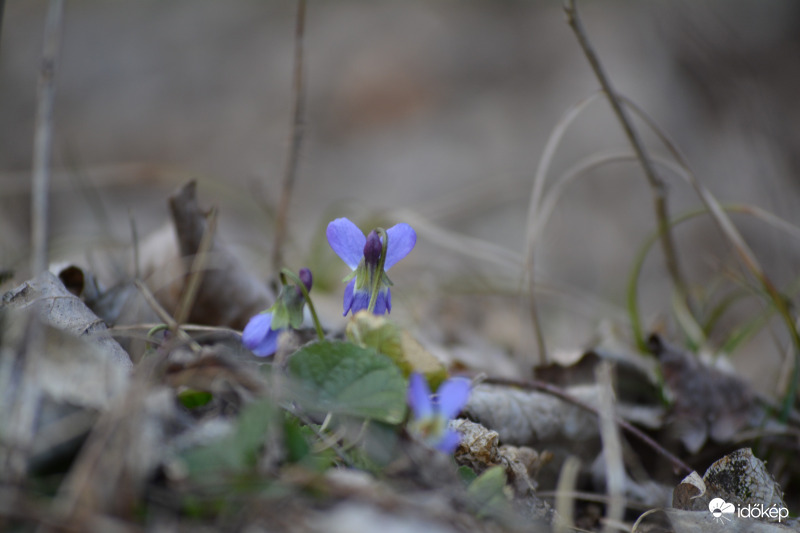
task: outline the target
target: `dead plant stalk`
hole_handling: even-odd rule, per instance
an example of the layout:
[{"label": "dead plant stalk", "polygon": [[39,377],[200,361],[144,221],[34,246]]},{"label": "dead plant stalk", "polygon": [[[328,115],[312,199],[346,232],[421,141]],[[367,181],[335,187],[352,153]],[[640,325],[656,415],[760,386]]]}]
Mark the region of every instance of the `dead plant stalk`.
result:
[{"label": "dead plant stalk", "polygon": [[291,126],[287,159],[283,179],[281,195],[275,222],[275,233],[271,261],[272,270],[277,275],[283,265],[283,247],[287,230],[287,222],[289,207],[296,177],[297,166],[304,132],[304,125],[303,121],[305,105],[304,83],[303,76],[303,41],[305,22],[306,0],[298,0],[295,33],[295,43],[293,85],[292,123]]},{"label": "dead plant stalk", "polygon": [[59,55],[63,18],[63,0],[51,0],[47,13],[44,34],[44,42],[39,74],[34,139],[34,152],[32,166],[32,248],[31,266],[34,276],[46,271],[48,263],[48,200],[53,130],[53,112],[56,87],[55,82],[56,69]]},{"label": "dead plant stalk", "polygon": [[653,194],[654,209],[660,234],[661,243],[668,271],[678,293],[690,310],[694,310],[687,288],[684,276],[681,272],[672,233],[668,224],[669,216],[665,183],[656,172],[648,153],[634,126],[628,117],[621,103],[620,98],[614,89],[590,41],[579,16],[575,0],[565,0],[564,9],[568,23],[574,32],[583,52],[608,99],[614,113],[621,125],[642,167]]}]

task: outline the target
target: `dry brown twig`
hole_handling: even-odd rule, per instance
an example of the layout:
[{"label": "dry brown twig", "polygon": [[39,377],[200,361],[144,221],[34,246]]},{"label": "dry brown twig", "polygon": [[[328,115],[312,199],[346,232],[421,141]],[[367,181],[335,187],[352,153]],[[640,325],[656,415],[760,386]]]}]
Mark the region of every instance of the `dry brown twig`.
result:
[{"label": "dry brown twig", "polygon": [[690,310],[694,308],[687,290],[685,279],[681,271],[673,238],[669,223],[669,212],[667,202],[666,185],[656,171],[645,147],[636,129],[623,108],[620,97],[613,87],[588,37],[579,15],[575,0],[565,0],[564,9],[568,23],[572,29],[603,90],[641,165],[653,193],[653,202],[667,268],[677,292]]},{"label": "dry brown twig", "polygon": [[55,78],[60,46],[63,15],[63,0],[51,0],[46,19],[43,50],[38,82],[37,107],[34,138],[34,148],[32,180],[32,248],[31,269],[34,277],[47,269],[48,259],[48,237],[47,233],[48,217],[48,199],[50,175],[50,164],[52,149],[53,121],[53,113],[55,93]]},{"label": "dry brown twig", "polygon": [[149,289],[144,283],[137,279],[133,282],[140,292],[149,306],[176,336],[186,342],[194,352],[199,353],[201,349],[200,345],[189,336],[184,329],[180,327],[180,323],[173,318],[166,309],[164,309]]},{"label": "dry brown twig", "polygon": [[280,201],[276,218],[275,234],[271,260],[271,264],[274,275],[279,272],[283,265],[283,245],[285,240],[288,212],[295,180],[297,166],[304,130],[303,118],[305,105],[304,83],[303,76],[303,40],[305,24],[306,0],[298,0],[295,34],[295,50],[294,59],[292,119],[289,142],[288,153],[283,181]]},{"label": "dry brown twig", "polygon": [[2,31],[2,26],[4,10],[5,6],[5,0],[0,0],[0,37],[2,36],[1,29]]}]

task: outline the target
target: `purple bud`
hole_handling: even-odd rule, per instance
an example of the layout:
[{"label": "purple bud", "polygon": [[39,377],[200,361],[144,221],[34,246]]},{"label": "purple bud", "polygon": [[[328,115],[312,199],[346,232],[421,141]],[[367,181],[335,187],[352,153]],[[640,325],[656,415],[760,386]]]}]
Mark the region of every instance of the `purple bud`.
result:
[{"label": "purple bud", "polygon": [[313,279],[311,271],[307,268],[301,268],[298,273],[298,276],[306,288],[306,290],[310,292],[313,283]]},{"label": "purple bud", "polygon": [[379,262],[383,246],[380,238],[375,230],[372,230],[367,236],[363,252],[366,264],[372,266],[377,266]]}]

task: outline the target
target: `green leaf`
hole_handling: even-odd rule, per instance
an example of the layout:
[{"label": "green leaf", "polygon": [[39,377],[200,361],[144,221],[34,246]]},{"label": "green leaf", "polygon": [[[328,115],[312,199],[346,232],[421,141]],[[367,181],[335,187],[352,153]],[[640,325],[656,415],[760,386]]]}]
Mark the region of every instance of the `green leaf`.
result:
[{"label": "green leaf", "polygon": [[296,398],[306,409],[319,412],[330,412],[372,419],[392,424],[398,424],[404,419],[406,411],[406,382],[397,366],[387,357],[370,348],[363,348],[351,343],[335,341],[321,341],[303,347],[293,355],[289,362],[290,373],[297,381],[300,389]]},{"label": "green leaf", "polygon": [[349,339],[360,346],[373,348],[378,352],[388,356],[407,376],[412,370],[410,365],[404,358],[402,342],[400,329],[393,323],[383,317],[376,316],[368,312],[359,312],[347,323],[346,332]]},{"label": "green leaf", "polygon": [[506,484],[506,475],[504,467],[500,466],[494,466],[485,471],[473,481],[470,484],[467,489],[467,494],[478,516],[484,516],[501,517],[509,512],[511,508],[509,501],[504,491]]},{"label": "green leaf", "polygon": [[373,348],[378,352],[387,356],[401,369],[407,378],[411,372],[417,372],[425,376],[432,389],[436,389],[447,377],[447,372],[443,364],[406,331],[382,316],[376,316],[365,311],[360,311],[347,323],[346,332],[348,339],[361,346]]},{"label": "green leaf", "polygon": [[181,391],[178,395],[178,399],[182,405],[188,409],[192,409],[203,406],[209,403],[213,397],[210,392],[191,389]]},{"label": "green leaf", "polygon": [[197,478],[216,474],[222,471],[234,475],[248,472],[256,466],[261,448],[266,438],[267,432],[274,419],[275,411],[271,401],[265,399],[251,404],[244,408],[240,414],[233,433],[201,447],[192,449],[185,453],[182,457],[189,471],[189,476]]},{"label": "green leaf", "polygon": [[314,431],[293,415],[286,412],[283,436],[287,462],[302,466],[312,472],[323,472],[335,464],[336,454],[332,449],[326,447],[317,451],[315,444],[319,444],[320,439]]},{"label": "green leaf", "polygon": [[474,470],[470,466],[462,465],[457,469],[457,473],[460,479],[464,486],[468,486],[478,477]]},{"label": "green leaf", "polygon": [[287,455],[287,460],[291,463],[295,463],[299,462],[308,456],[311,451],[311,447],[306,439],[306,434],[309,432],[307,427],[301,425],[298,419],[294,417],[287,417],[284,423],[284,437]]}]

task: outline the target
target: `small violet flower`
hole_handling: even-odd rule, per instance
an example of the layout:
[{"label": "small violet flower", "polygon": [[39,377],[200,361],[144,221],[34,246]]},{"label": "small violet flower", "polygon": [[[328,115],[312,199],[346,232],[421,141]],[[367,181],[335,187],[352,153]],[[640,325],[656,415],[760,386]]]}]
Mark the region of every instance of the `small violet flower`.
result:
[{"label": "small violet flower", "polygon": [[[279,337],[282,332],[289,327],[296,329],[302,325],[303,319],[303,308],[305,304],[305,298],[301,289],[295,285],[284,284],[278,297],[273,306],[261,313],[252,317],[244,329],[242,336],[242,344],[260,358],[274,354],[277,350]],[[312,289],[313,279],[310,270],[303,267],[297,274],[308,292]]]},{"label": "small violet flower", "polygon": [[427,445],[448,454],[453,453],[460,442],[460,433],[448,427],[449,421],[461,411],[468,399],[470,392],[470,381],[464,378],[452,378],[447,380],[439,387],[436,397],[432,399],[430,390],[424,377],[417,373],[412,373],[409,381],[408,402],[412,410],[413,417],[408,426],[409,432],[414,435]]},{"label": "small violet flower", "polygon": [[389,288],[392,284],[385,272],[402,259],[414,248],[416,241],[416,233],[408,224],[400,223],[385,231],[387,238],[385,256],[383,260],[383,268],[380,267],[384,246],[383,240],[376,230],[371,231],[366,237],[353,222],[346,218],[338,218],[327,225],[326,235],[329,243],[334,252],[354,271],[342,281],[350,281],[346,287],[343,300],[344,316],[350,311],[354,314],[363,309],[368,309],[377,282],[377,293],[373,313],[377,315],[391,312],[391,293]]}]

